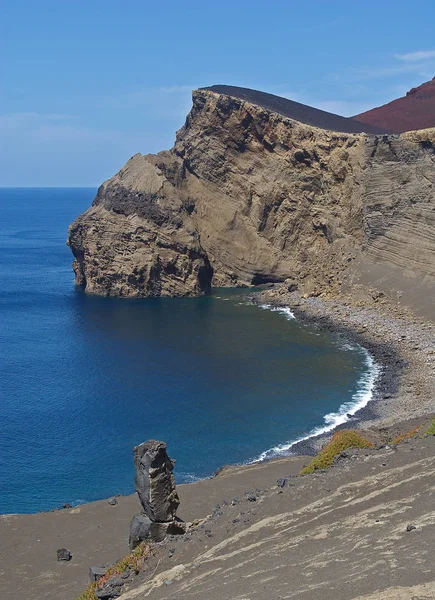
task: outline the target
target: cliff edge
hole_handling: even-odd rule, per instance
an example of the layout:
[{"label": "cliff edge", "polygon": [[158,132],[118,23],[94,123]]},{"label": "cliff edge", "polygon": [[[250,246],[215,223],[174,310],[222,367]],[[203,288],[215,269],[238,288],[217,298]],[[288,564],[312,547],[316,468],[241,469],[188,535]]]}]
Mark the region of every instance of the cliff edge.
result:
[{"label": "cliff edge", "polygon": [[412,299],[417,285],[432,290],[435,280],[435,129],[397,135],[338,132],[308,124],[242,98],[210,89],[194,90],[192,108],[171,150],[154,155],[134,155],[115,176],[101,186],[91,207],[69,227],[68,243],[75,257],[76,282],[91,292],[105,295],[135,297],[164,296],[194,296],[208,293],[213,286],[247,286],[270,282],[296,281],[302,290],[311,293],[346,291],[360,282],[362,291],[373,286]]}]

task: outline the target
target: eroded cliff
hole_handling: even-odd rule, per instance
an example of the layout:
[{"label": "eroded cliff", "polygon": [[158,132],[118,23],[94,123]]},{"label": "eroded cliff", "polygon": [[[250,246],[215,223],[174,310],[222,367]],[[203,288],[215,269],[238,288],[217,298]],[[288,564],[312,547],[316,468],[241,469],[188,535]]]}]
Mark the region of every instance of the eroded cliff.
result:
[{"label": "eroded cliff", "polygon": [[398,135],[377,135],[338,133],[307,125],[244,100],[206,90],[193,92],[193,107],[171,150],[154,155],[134,155],[115,177],[102,184],[92,206],[70,226],[68,242],[75,257],[74,266],[77,283],[94,293],[123,296],[168,296],[205,294],[214,286],[244,285],[294,280],[307,292],[338,291],[359,283],[406,293],[408,283],[417,280],[430,288],[435,280],[435,129]]}]

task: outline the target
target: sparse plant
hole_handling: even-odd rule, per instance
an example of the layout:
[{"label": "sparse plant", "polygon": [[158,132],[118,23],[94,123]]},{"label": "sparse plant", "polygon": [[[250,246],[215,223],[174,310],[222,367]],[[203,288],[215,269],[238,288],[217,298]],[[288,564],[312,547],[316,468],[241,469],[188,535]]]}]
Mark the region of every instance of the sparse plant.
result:
[{"label": "sparse plant", "polygon": [[89,585],[79,597],[77,600],[98,600],[96,593],[98,589],[101,589],[110,579],[116,575],[120,575],[130,569],[137,574],[141,571],[144,565],[146,558],[148,558],[151,552],[151,547],[150,543],[142,542],[133,551],[133,552],[108,569],[104,576],[97,581]]},{"label": "sparse plant", "polygon": [[419,431],[420,430],[420,426],[418,426],[414,428],[397,436],[390,442],[392,445],[396,445],[401,443],[402,441],[411,439],[415,437]]},{"label": "sparse plant", "polygon": [[315,458],[306,466],[300,471],[299,475],[304,475],[313,473],[316,470],[328,468],[332,465],[336,457],[340,455],[345,450],[349,448],[374,448],[373,444],[356,430],[342,430],[335,433],[329,443],[325,445]]},{"label": "sparse plant", "polygon": [[425,435],[435,435],[435,417],[434,417],[431,422],[430,426],[429,427],[425,432]]}]

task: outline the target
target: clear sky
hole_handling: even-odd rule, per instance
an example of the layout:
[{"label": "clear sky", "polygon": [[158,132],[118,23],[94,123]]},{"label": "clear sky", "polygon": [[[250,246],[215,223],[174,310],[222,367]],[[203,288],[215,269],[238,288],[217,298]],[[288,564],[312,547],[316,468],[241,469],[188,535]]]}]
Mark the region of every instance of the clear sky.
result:
[{"label": "clear sky", "polygon": [[189,0],[0,0],[0,186],[96,186],[116,172],[135,153],[157,152],[172,147],[175,132],[182,124],[191,104],[191,89],[214,84],[232,84],[263,90],[348,116],[382,104],[404,94],[409,89],[435,76],[435,0],[309,0],[220,0],[216,2]]}]

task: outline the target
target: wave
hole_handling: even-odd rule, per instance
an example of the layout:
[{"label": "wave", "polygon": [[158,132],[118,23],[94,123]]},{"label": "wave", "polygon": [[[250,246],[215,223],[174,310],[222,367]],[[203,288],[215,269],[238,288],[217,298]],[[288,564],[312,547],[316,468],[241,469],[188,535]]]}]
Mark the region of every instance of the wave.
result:
[{"label": "wave", "polygon": [[291,308],[285,307],[275,307],[268,304],[262,304],[258,306],[265,310],[269,310],[273,312],[277,312],[282,314],[289,320],[295,320],[296,318],[295,316],[290,309]]},{"label": "wave", "polygon": [[207,479],[208,479],[212,476],[198,476],[192,473],[188,473],[180,472],[182,473],[177,473],[176,476],[177,484],[184,484],[193,483]]},{"label": "wave", "polygon": [[[376,382],[381,372],[381,366],[377,364],[368,350],[359,344],[351,344],[346,342],[341,344],[342,349],[348,351],[353,351],[357,350],[363,353],[366,370],[360,377],[357,383],[357,390],[353,395],[351,399],[340,406],[337,412],[333,412],[326,414],[323,418],[325,423],[313,429],[305,435],[291,441],[273,447],[261,453],[258,457],[247,462],[246,464],[252,464],[278,457],[291,454],[292,447],[301,442],[317,436],[331,432],[338,426],[348,422],[353,416],[357,412],[368,404],[373,397],[373,393]],[[283,312],[289,320],[296,319],[289,309],[282,309],[270,308],[271,310]],[[261,305],[261,308],[269,308],[269,305]],[[287,316],[290,312],[291,317]]]}]

